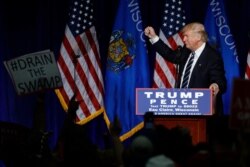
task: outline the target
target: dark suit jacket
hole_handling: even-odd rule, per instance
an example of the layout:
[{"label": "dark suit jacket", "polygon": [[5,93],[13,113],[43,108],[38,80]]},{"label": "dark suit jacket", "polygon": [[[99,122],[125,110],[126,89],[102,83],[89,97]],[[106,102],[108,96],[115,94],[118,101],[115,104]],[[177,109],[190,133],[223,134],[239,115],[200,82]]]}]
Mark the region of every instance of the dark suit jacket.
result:
[{"label": "dark suit jacket", "polygon": [[[227,87],[225,73],[224,64],[221,55],[207,43],[206,43],[205,47],[196,63],[194,68],[192,72],[189,84],[189,88],[209,88],[209,86],[213,83],[217,83],[219,87],[220,91],[217,96],[216,107],[216,111],[217,113],[221,113],[223,112],[223,108],[222,103],[221,94],[225,92]],[[160,40],[154,44],[153,45],[153,46],[158,53],[165,59],[177,65],[178,67],[178,75],[176,87],[179,88],[180,86],[181,77],[184,67],[189,56],[191,52],[191,51],[184,46],[184,47],[174,51],[170,48],[161,40]]]}]

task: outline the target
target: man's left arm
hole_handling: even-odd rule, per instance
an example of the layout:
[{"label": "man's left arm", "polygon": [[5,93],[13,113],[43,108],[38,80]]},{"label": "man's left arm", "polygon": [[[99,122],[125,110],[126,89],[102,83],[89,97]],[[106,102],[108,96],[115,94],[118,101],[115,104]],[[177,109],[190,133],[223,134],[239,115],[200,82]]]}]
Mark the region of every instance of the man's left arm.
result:
[{"label": "man's left arm", "polygon": [[225,92],[227,88],[227,83],[226,79],[225,74],[224,64],[221,56],[217,54],[213,55],[215,56],[211,56],[211,63],[209,68],[210,74],[210,78],[211,84],[209,88],[212,89],[213,93],[216,95],[217,93],[221,93],[221,94]]}]

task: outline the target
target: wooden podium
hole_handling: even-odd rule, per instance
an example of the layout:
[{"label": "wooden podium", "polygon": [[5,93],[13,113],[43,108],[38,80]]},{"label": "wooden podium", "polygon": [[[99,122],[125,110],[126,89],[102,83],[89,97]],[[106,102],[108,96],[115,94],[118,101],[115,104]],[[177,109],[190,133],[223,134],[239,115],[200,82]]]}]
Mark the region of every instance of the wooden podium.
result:
[{"label": "wooden podium", "polygon": [[178,126],[183,127],[189,129],[192,139],[194,145],[199,143],[202,142],[207,142],[206,121],[207,123],[205,115],[204,117],[154,117],[154,124],[157,125],[162,125],[167,128],[172,128]]}]

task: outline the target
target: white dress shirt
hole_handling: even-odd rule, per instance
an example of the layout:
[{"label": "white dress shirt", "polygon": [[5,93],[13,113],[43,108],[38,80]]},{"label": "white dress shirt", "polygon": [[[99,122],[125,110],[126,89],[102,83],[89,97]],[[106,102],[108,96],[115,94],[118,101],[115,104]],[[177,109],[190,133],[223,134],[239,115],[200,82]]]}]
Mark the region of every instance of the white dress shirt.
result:
[{"label": "white dress shirt", "polygon": [[[192,66],[190,70],[190,73],[188,81],[188,86],[189,84],[190,78],[192,74],[192,72],[197,61],[205,47],[205,43],[203,43],[198,49],[194,51],[195,56],[194,54],[194,60]],[[182,84],[183,79],[185,70],[186,70],[187,62],[188,62],[190,58],[192,53],[190,53],[190,55],[187,61],[186,62],[185,66],[182,72],[181,83]],[[182,85],[180,85],[181,88]]]}]

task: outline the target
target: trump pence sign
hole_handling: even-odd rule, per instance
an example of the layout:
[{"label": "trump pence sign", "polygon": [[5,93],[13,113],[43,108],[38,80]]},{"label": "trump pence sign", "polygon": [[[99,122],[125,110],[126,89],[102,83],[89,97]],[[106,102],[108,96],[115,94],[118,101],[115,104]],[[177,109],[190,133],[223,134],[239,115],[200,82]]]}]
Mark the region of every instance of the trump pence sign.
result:
[{"label": "trump pence sign", "polygon": [[180,115],[178,116],[185,115],[212,115],[212,97],[210,89],[166,89],[160,88],[156,89],[152,88],[136,88],[136,115],[143,115],[147,112],[152,112],[156,115]]}]

